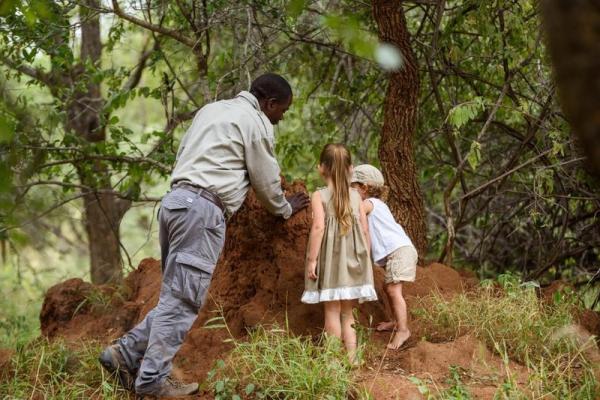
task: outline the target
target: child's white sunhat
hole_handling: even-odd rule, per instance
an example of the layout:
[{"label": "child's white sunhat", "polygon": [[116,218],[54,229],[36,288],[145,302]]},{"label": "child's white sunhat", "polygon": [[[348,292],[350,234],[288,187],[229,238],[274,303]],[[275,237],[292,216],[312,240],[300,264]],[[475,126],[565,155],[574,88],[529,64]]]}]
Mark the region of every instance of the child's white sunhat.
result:
[{"label": "child's white sunhat", "polygon": [[373,166],[369,164],[363,164],[358,166],[354,167],[352,176],[351,183],[358,183],[376,186],[380,186],[384,185],[384,179],[383,175],[380,170]]}]

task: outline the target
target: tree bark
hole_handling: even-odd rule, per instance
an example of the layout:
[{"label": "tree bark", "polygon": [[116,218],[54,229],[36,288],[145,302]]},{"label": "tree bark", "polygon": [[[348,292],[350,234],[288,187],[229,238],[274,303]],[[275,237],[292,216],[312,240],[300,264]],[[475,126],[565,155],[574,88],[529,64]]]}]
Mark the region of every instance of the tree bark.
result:
[{"label": "tree bark", "polygon": [[[78,168],[80,180],[83,185],[98,189],[84,195],[84,217],[89,246],[91,279],[94,284],[110,284],[119,283],[122,279],[122,259],[120,249],[120,237],[119,228],[122,217],[129,207],[130,203],[120,200],[112,194],[101,193],[111,189],[110,178],[106,164],[97,161],[92,170]],[[67,128],[89,142],[98,142],[106,139],[105,129],[101,121],[101,113],[104,102],[101,95],[100,84],[89,80],[83,90],[75,90],[67,101]],[[86,79],[83,66],[88,62],[96,65],[100,63],[102,49],[99,14],[91,10],[99,7],[99,0],[87,0],[80,8],[81,30],[81,57],[80,64],[74,67],[72,86],[76,88],[81,79]]]},{"label": "tree bark", "polygon": [[417,123],[419,91],[420,83],[415,57],[410,44],[410,34],[407,28],[401,0],[373,0],[372,5],[374,18],[378,26],[379,40],[393,45],[401,52],[403,63],[399,69],[390,73],[388,86],[384,104],[384,117],[379,148],[379,155],[384,176],[390,188],[389,206],[397,220],[406,230],[418,251],[421,264],[427,250],[425,213],[422,194],[418,182],[414,158],[413,141]]},{"label": "tree bark", "polygon": [[595,177],[600,177],[600,3],[596,0],[546,0],[542,2],[543,19],[562,107],[572,126],[574,133],[587,157],[587,163]]}]

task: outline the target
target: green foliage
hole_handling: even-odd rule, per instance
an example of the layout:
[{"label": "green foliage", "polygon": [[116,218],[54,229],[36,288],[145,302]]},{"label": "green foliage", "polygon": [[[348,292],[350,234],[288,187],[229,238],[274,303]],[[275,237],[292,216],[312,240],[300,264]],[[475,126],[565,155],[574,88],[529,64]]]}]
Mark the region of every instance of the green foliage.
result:
[{"label": "green foliage", "polygon": [[31,340],[39,335],[39,313],[41,306],[41,301],[37,298],[32,299],[29,295],[27,285],[16,276],[11,269],[4,267],[0,267],[0,310],[3,310],[0,314],[0,349],[13,349],[19,346],[23,346]]},{"label": "green foliage", "polygon": [[448,120],[455,128],[459,129],[474,119],[484,108],[484,99],[481,97],[475,97],[474,99],[468,102],[463,103],[456,106],[451,109],[448,114]]},{"label": "green foliage", "polygon": [[305,7],[307,6],[308,2],[307,0],[289,0],[287,6],[287,11],[289,16],[294,19],[298,17],[303,12]]},{"label": "green foliage", "polygon": [[358,15],[354,14],[344,15],[332,15],[323,16],[323,25],[330,29],[334,34],[337,39],[341,41],[346,49],[356,55],[364,58],[373,59],[375,49],[378,42],[375,35],[364,28],[365,19]]}]

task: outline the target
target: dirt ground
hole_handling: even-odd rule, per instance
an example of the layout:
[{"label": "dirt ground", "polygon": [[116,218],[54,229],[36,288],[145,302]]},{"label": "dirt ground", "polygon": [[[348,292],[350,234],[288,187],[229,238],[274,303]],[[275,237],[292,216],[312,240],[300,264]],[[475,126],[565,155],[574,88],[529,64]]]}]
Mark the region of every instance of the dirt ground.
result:
[{"label": "dirt ground", "polygon": [[[175,360],[174,376],[182,379],[203,381],[215,360],[225,357],[231,345],[223,341],[230,336],[243,337],[248,330],[259,324],[277,323],[283,326],[287,318],[290,329],[297,334],[312,335],[321,331],[323,321],[322,306],[302,304],[299,300],[304,286],[304,258],[310,222],[309,212],[304,210],[287,221],[269,215],[251,193],[242,209],[228,223],[225,248],[214,274],[207,303],[202,309]],[[126,278],[124,287],[118,290],[107,287],[95,287],[79,279],[71,279],[52,287],[47,293],[40,316],[42,333],[51,338],[59,336],[69,339],[96,339],[108,343],[135,325],[157,302],[161,278],[159,260],[146,259]],[[420,339],[418,321],[411,321],[412,338],[408,349],[401,351],[384,351],[390,333],[374,333],[373,337],[380,352],[361,372],[361,380],[377,400],[421,398],[417,386],[407,378],[412,375],[422,380],[444,381],[451,365],[459,366],[470,382],[469,388],[476,398],[492,399],[498,378],[506,374],[503,362],[473,337],[463,336],[453,341],[432,343]],[[417,281],[405,285],[404,293],[410,310],[418,298],[437,290],[448,296],[467,290],[478,282],[474,277],[441,264],[433,263],[424,268],[418,266]],[[361,323],[367,325],[370,318],[376,323],[386,318],[386,304],[381,300],[360,306]],[[220,314],[226,318],[230,333],[223,329],[204,329],[205,321]],[[380,299],[384,298],[382,290],[383,270],[375,268],[375,279]],[[511,363],[510,370],[523,378],[525,372],[522,366]],[[304,190],[302,184],[296,183],[286,187],[289,192]],[[202,398],[211,398],[207,393]]]}]

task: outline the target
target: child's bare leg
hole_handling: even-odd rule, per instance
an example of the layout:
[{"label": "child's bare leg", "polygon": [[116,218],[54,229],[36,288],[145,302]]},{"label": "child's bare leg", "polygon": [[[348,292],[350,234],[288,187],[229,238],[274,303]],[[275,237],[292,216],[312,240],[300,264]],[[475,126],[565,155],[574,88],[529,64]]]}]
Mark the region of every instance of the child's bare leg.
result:
[{"label": "child's bare leg", "polygon": [[356,332],[353,326],[355,322],[353,314],[353,309],[354,301],[341,301],[341,316],[342,336],[345,347],[348,352],[349,359],[352,363],[356,363],[358,361],[355,358],[356,354],[357,344],[357,337]]},{"label": "child's bare leg", "polygon": [[376,330],[381,332],[384,331],[392,331],[394,330],[396,326],[396,322],[394,321],[383,321],[385,322],[381,322],[376,326]]},{"label": "child's bare leg", "polygon": [[393,304],[392,299],[386,289],[385,292],[386,296],[383,299],[387,310],[391,310],[392,314],[392,319],[389,321],[380,322],[376,327],[376,330],[380,332],[387,331],[392,331],[396,329],[396,324]]},{"label": "child's bare leg", "polygon": [[342,339],[341,316],[340,318],[341,308],[340,301],[329,301],[323,303],[324,305],[325,322],[324,325],[325,332],[329,335]]},{"label": "child's bare leg", "polygon": [[392,305],[392,309],[396,322],[396,331],[392,340],[387,347],[391,349],[397,349],[403,345],[410,336],[410,331],[408,330],[407,313],[407,306],[402,294],[402,283],[393,283],[386,286],[386,291],[390,299]]}]

